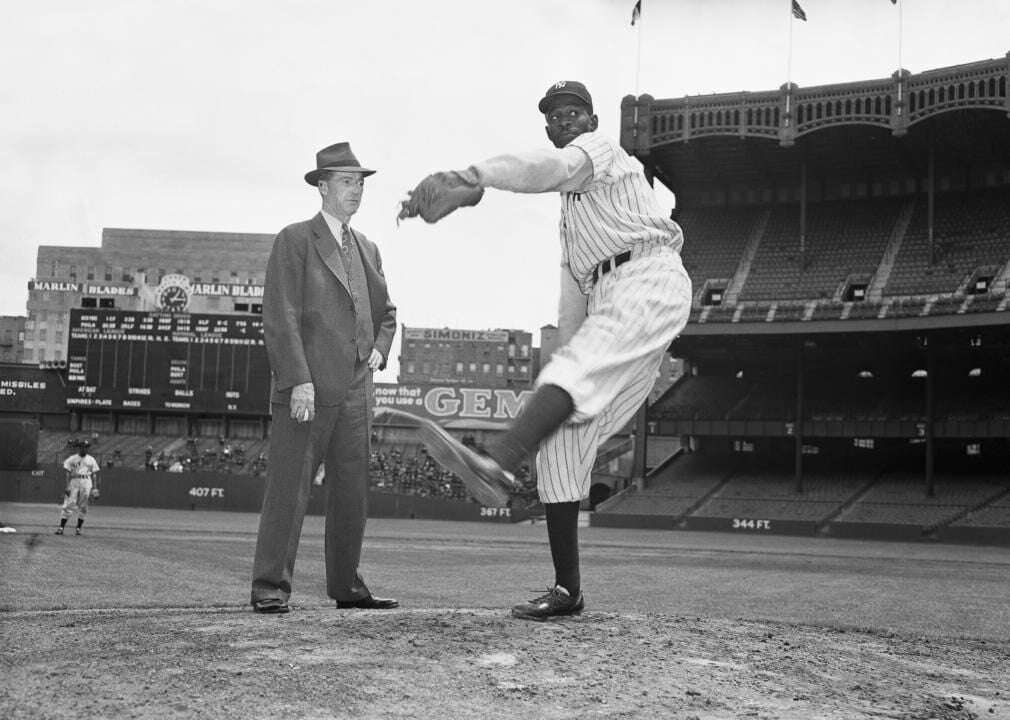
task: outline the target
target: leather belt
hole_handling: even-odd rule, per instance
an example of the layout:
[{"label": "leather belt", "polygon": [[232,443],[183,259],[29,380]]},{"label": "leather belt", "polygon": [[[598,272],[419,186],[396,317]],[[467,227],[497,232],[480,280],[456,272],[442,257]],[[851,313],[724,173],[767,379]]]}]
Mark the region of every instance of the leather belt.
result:
[{"label": "leather belt", "polygon": [[598,282],[599,278],[621,265],[625,263],[631,259],[632,255],[630,250],[618,254],[602,262],[592,270],[592,279],[594,284]]}]

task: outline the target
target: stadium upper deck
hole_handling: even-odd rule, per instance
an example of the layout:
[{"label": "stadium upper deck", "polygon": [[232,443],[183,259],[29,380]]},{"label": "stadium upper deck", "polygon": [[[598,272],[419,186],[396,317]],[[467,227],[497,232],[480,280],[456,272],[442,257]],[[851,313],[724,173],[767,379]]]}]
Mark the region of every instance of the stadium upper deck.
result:
[{"label": "stadium upper deck", "polygon": [[901,70],[888,79],[804,88],[788,85],[775,90],[656,100],[653,96],[626,97],[622,104],[622,145],[677,196],[678,218],[686,230],[684,260],[696,284],[696,302],[689,333],[708,323],[758,324],[811,321],[846,327],[888,319],[909,319],[905,327],[962,324],[965,315],[986,315],[1006,311],[1010,269],[1010,53],[1007,57],[914,74]]}]

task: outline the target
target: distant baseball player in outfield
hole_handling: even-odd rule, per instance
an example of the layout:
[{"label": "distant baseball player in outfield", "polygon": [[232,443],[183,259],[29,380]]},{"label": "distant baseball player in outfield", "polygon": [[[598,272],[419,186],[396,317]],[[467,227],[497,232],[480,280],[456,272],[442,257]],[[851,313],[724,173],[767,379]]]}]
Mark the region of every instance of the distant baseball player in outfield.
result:
[{"label": "distant baseball player in outfield", "polygon": [[512,607],[517,618],[539,620],[578,613],[584,608],[578,548],[578,515],[581,500],[588,496],[591,472],[600,444],[623,427],[648,397],[664,354],[688,321],[691,302],[691,282],[681,262],[682,230],[660,205],[640,166],[613,140],[600,133],[590,94],[582,82],[564,81],[550,87],[537,106],[546,119],[546,134],[556,148],[497,156],[461,171],[434,174],[422,181],[403,204],[400,217],[420,216],[432,223],[457,208],[478,203],[485,187],[521,193],[560,192],[561,288],[559,331],[561,345],[536,379],[536,389],[510,428],[486,444],[486,454],[479,454],[440,430],[422,435],[433,457],[452,471],[506,487],[527,454],[537,450],[538,492],[545,508],[555,579],[545,595]]},{"label": "distant baseball player in outfield", "polygon": [[59,526],[54,533],[62,536],[68,520],[75,511],[77,515],[76,535],[82,535],[82,527],[88,511],[88,506],[94,486],[95,477],[100,470],[100,466],[94,457],[89,454],[90,442],[85,440],[78,445],[78,452],[67,458],[64,463],[66,474],[66,485],[63,504],[61,506]]}]

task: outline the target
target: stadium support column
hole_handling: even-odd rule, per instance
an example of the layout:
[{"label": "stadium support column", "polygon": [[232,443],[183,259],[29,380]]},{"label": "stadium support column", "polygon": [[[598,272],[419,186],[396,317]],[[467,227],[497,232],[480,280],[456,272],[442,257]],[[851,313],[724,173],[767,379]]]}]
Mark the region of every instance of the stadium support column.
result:
[{"label": "stadium support column", "polygon": [[929,264],[932,266],[936,261],[934,226],[935,200],[935,146],[931,140],[929,147],[928,158],[927,193],[927,224],[929,255]]},{"label": "stadium support column", "polygon": [[933,347],[927,342],[925,349],[926,353],[926,365],[927,369],[926,386],[925,437],[925,493],[927,497],[933,497],[935,493],[934,486],[934,476],[935,442],[933,429],[935,409],[935,367]]},{"label": "stadium support column", "polygon": [[635,415],[635,441],[633,447],[633,463],[632,480],[637,492],[645,489],[645,472],[646,460],[647,410],[648,400],[646,400]]},{"label": "stadium support column", "polygon": [[803,271],[807,268],[806,255],[805,239],[806,221],[807,199],[806,188],[807,190],[807,170],[805,158],[802,158],[800,166],[800,207],[799,230],[800,270]]},{"label": "stadium support column", "polygon": [[804,370],[805,366],[804,357],[806,342],[801,338],[798,343],[795,374],[796,380],[796,397],[794,431],[794,457],[795,491],[798,495],[803,493],[802,449],[803,445],[803,405],[804,383]]}]

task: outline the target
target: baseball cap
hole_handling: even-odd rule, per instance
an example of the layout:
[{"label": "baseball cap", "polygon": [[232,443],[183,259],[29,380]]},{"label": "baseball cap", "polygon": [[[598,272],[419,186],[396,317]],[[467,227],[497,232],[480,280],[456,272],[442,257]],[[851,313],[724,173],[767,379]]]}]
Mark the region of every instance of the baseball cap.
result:
[{"label": "baseball cap", "polygon": [[543,98],[539,101],[538,108],[541,113],[546,113],[556,97],[561,96],[573,96],[581,100],[588,105],[590,112],[594,110],[591,95],[583,83],[576,81],[559,81],[548,88]]}]

